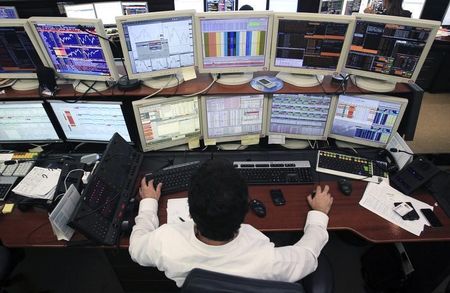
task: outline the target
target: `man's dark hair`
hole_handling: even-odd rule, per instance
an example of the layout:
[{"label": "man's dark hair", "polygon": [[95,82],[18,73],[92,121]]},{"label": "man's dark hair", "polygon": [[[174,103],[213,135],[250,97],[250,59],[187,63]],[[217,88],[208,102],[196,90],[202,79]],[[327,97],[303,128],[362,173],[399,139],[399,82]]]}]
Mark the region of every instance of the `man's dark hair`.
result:
[{"label": "man's dark hair", "polygon": [[230,162],[220,159],[213,159],[204,163],[192,177],[188,195],[188,199],[190,214],[196,225],[198,231],[206,238],[217,241],[227,241],[232,239],[243,221],[248,210],[248,188],[246,182],[238,173]]},{"label": "man's dark hair", "polygon": [[250,10],[254,10],[252,6],[248,5],[244,5],[238,10],[243,11]]}]

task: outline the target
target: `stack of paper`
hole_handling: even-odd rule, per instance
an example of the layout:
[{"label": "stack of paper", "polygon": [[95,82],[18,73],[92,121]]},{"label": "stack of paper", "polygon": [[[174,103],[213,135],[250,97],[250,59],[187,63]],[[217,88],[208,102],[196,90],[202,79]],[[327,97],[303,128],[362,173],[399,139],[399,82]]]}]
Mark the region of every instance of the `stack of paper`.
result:
[{"label": "stack of paper", "polygon": [[51,169],[38,167],[34,167],[22,180],[12,191],[16,194],[32,198],[44,199],[48,199],[52,198],[54,193],[60,176],[61,170],[59,169]]},{"label": "stack of paper", "polygon": [[170,224],[179,223],[189,221],[193,221],[191,217],[190,216],[189,210],[188,199],[186,198],[177,198],[175,199],[169,199],[167,203],[167,223]]},{"label": "stack of paper", "polygon": [[[433,207],[427,204],[408,196],[407,196],[390,186],[384,181],[379,184],[373,183],[369,183],[359,204],[364,207],[387,220],[416,235],[419,236],[423,230],[425,225],[430,225],[424,216],[418,210],[426,208],[433,209]],[[412,221],[403,220],[401,216],[394,212],[393,208],[394,208],[396,202],[410,202],[419,215],[420,219]]]}]

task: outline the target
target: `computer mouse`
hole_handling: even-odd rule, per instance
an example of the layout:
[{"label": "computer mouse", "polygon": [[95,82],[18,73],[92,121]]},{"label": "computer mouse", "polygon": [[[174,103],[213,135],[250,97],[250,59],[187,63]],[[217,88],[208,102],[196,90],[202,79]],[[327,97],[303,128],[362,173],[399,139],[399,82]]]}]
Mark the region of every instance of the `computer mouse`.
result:
[{"label": "computer mouse", "polygon": [[338,180],[338,186],[340,190],[344,195],[349,196],[352,192],[352,185],[351,181],[343,178]]},{"label": "computer mouse", "polygon": [[261,218],[266,216],[266,208],[262,201],[256,199],[252,199],[249,203],[249,205],[250,209],[254,212],[256,216],[261,217]]}]

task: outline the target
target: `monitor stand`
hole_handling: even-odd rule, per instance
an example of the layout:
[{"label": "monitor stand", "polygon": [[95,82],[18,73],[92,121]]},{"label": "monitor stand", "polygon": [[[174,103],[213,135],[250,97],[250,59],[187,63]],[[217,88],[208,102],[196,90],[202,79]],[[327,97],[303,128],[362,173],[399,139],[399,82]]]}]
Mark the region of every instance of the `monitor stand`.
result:
[{"label": "monitor stand", "polygon": [[285,142],[285,144],[282,144],[282,146],[288,149],[305,149],[311,146],[310,145],[307,140],[290,139],[286,139]]},{"label": "monitor stand", "polygon": [[243,150],[247,148],[247,145],[242,145],[238,143],[220,143],[222,144],[217,144],[217,148],[221,150]]},{"label": "monitor stand", "polygon": [[351,75],[351,80],[353,84],[362,89],[369,91],[382,93],[391,92],[395,90],[396,84],[397,83],[393,82],[364,77],[359,76]]},{"label": "monitor stand", "polygon": [[15,83],[11,86],[12,88],[13,89],[19,91],[25,91],[37,89],[39,88],[39,81],[35,79],[17,79]]},{"label": "monitor stand", "polygon": [[339,148],[367,148],[366,146],[359,144],[336,140],[336,146]]},{"label": "monitor stand", "polygon": [[253,78],[253,73],[221,73],[219,78],[217,79],[217,83],[224,85],[242,85],[250,82]]},{"label": "monitor stand", "polygon": [[165,151],[190,151],[189,146],[188,148],[188,144],[184,144],[176,146],[175,146],[163,149]]},{"label": "monitor stand", "polygon": [[104,81],[93,81],[75,80],[72,85],[75,91],[81,93],[92,93],[104,91],[108,89],[109,85]]},{"label": "monitor stand", "polygon": [[323,81],[324,77],[323,75],[298,74],[291,73],[279,72],[276,76],[276,77],[285,82],[293,85],[299,87],[312,87],[320,85]]},{"label": "monitor stand", "polygon": [[147,78],[143,81],[143,85],[154,89],[158,89],[174,87],[184,82],[184,78],[181,74],[177,73],[175,77],[175,74],[157,77]]}]

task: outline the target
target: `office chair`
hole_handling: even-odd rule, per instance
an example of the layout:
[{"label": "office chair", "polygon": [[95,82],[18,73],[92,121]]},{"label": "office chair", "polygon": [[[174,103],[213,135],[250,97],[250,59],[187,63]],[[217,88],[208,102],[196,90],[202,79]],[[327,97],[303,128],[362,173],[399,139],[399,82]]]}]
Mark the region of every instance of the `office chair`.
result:
[{"label": "office chair", "polygon": [[322,254],[319,258],[319,266],[315,272],[302,279],[300,283],[292,283],[277,281],[263,280],[229,275],[196,268],[189,273],[181,289],[181,293],[204,293],[208,292],[223,293],[237,292],[244,293],[317,293],[332,293],[334,289],[334,279],[330,261]]},{"label": "office chair", "polygon": [[13,267],[12,264],[12,260],[10,251],[7,248],[0,244],[0,291],[1,291],[7,279],[7,278],[11,272]]}]

